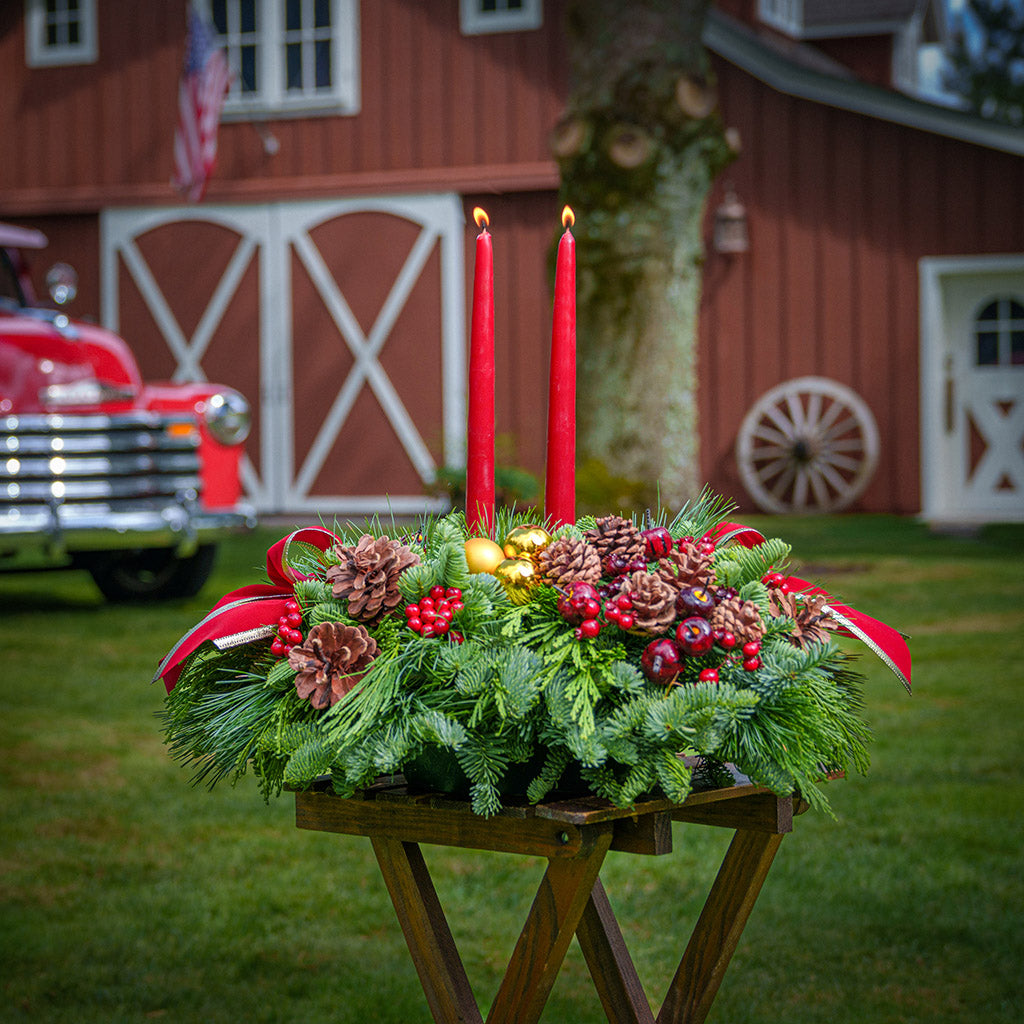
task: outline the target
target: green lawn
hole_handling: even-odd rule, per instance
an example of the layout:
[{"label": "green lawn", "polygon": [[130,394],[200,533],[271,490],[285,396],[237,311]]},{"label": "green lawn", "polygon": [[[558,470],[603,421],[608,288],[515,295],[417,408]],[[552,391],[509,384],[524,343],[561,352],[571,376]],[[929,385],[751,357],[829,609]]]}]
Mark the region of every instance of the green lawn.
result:
[{"label": "green lawn", "polygon": [[[266,546],[282,532],[262,531],[230,546],[201,599],[158,607],[105,607],[83,575],[53,573],[0,579],[0,1020],[108,1024],[156,1019],[201,1024],[228,1022],[427,1022],[429,1014],[367,841],[297,831],[287,796],[265,806],[254,785],[196,791],[163,750],[156,718],[164,690],[148,681],[161,655],[226,590],[258,579]],[[839,821],[808,813],[784,842],[710,1017],[712,1024],[1018,1023],[1024,1006],[1024,763],[1024,528],[992,528],[976,539],[932,537],[918,524],[888,516],[752,522],[792,541],[804,575],[823,580],[840,598],[913,635],[915,696],[866,653],[868,716],[876,736],[871,774],[835,783],[828,792]],[[718,829],[677,825],[675,853],[658,859],[611,854],[602,874],[645,982],[659,1000],[728,837]],[[479,1000],[487,1006],[542,866],[519,858],[428,849],[427,855]],[[543,1020],[583,1024],[604,1020],[580,955],[574,945]]]}]

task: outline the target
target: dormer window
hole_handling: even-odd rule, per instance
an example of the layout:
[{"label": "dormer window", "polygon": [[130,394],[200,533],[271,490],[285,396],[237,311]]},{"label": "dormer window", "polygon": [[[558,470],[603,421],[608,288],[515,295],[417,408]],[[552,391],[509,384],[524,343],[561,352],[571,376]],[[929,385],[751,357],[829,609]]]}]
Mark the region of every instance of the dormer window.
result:
[{"label": "dormer window", "polygon": [[543,20],[542,0],[460,0],[460,23],[462,34],[468,35],[530,30],[540,28]]},{"label": "dormer window", "polygon": [[26,64],[34,68],[88,64],[97,61],[96,0],[26,0]]},{"label": "dormer window", "polygon": [[358,0],[206,0],[209,20],[227,55],[233,78],[224,107],[224,120],[277,115],[356,114],[360,108]]}]

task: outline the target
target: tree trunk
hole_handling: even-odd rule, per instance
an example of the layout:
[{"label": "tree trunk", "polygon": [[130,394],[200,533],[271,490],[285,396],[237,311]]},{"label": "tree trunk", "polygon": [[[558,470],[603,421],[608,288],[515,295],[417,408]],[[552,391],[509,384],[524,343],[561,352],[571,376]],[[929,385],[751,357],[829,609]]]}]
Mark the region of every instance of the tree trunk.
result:
[{"label": "tree trunk", "polygon": [[578,458],[581,476],[617,477],[646,504],[657,493],[668,507],[696,495],[700,488],[695,346],[703,253],[701,227],[705,201],[715,175],[734,156],[725,139],[700,34],[709,0],[571,0],[568,10],[571,86],[567,110],[552,136],[552,148],[560,165],[563,198],[576,213],[578,276]]}]

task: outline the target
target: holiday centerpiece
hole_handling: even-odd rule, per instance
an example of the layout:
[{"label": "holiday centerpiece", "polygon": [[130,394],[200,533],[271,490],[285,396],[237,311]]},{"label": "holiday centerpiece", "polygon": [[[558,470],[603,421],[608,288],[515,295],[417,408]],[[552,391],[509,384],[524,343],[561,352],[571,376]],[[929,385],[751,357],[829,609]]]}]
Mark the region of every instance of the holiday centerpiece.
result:
[{"label": "holiday centerpiece", "polygon": [[493,310],[490,239],[484,215],[478,249],[470,355],[470,432],[466,514],[459,511],[407,528],[375,521],[363,529],[298,529],[267,552],[267,581],[230,593],[166,656],[158,672],[169,688],[162,719],[172,755],[195,765],[197,780],[237,779],[251,769],[266,796],[326,779],[336,794],[350,795],[382,776],[404,774],[409,784],[465,796],[480,815],[493,815],[510,796],[537,802],[557,792],[589,792],[623,807],[654,791],[681,803],[696,785],[725,778],[726,763],[781,796],[798,791],[814,806],[828,807],[820,782],[835,772],[867,770],[869,731],[862,719],[860,678],[836,634],[856,635],[909,686],[910,660],[901,634],[786,572],[790,546],[730,521],[731,503],[706,492],[677,511],[575,518],[573,487],[575,341],[573,243],[566,217],[556,276],[545,515],[495,508],[493,494]]}]

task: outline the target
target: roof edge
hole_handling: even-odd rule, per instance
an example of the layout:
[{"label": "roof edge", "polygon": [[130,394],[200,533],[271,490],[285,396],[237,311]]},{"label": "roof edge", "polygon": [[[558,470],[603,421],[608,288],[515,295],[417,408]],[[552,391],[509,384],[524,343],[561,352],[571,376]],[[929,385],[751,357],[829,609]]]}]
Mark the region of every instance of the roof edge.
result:
[{"label": "roof edge", "polygon": [[713,52],[779,92],[800,98],[1024,157],[1024,131],[1014,127],[1001,125],[958,110],[943,107],[849,78],[839,78],[793,62],[768,46],[743,24],[713,8],[707,15],[702,41]]}]

